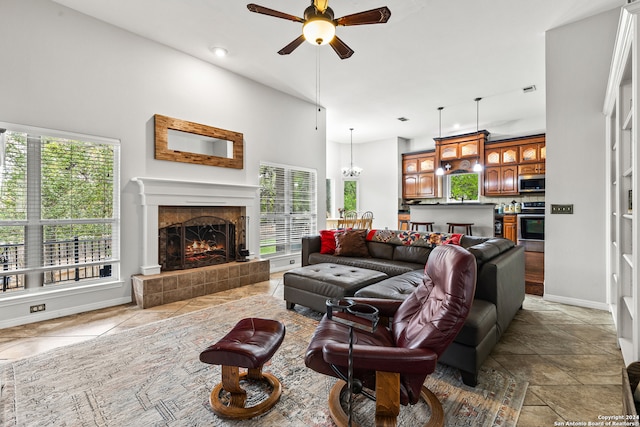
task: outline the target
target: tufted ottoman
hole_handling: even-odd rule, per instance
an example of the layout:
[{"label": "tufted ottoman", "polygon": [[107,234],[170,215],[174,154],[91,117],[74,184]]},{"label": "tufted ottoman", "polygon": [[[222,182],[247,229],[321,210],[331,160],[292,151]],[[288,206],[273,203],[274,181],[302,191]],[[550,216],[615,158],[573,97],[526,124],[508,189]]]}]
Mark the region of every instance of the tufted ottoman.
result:
[{"label": "tufted ottoman", "polygon": [[387,274],[378,271],[330,263],[321,263],[293,269],[288,271],[284,275],[284,297],[288,309],[292,309],[297,303],[323,313],[326,312],[326,300],[330,298],[341,298],[347,296],[353,296],[355,292],[364,287],[388,278]]},{"label": "tufted ottoman", "polygon": [[[253,318],[246,318],[239,321],[234,328],[216,343],[210,346],[200,354],[200,361],[209,364],[222,365],[222,382],[216,385],[213,389],[210,396],[210,404],[213,410],[217,415],[228,418],[237,419],[251,418],[266,412],[279,400],[281,393],[281,385],[278,379],[271,374],[262,372],[262,366],[269,361],[281,344],[285,335],[285,327],[281,322],[269,319]],[[267,398],[254,406],[244,407],[247,400],[247,393],[240,385],[240,380],[246,377],[251,380],[265,380],[272,389]],[[226,400],[221,398],[221,391],[226,392],[230,395]],[[248,368],[247,372],[240,374],[239,367]]]}]

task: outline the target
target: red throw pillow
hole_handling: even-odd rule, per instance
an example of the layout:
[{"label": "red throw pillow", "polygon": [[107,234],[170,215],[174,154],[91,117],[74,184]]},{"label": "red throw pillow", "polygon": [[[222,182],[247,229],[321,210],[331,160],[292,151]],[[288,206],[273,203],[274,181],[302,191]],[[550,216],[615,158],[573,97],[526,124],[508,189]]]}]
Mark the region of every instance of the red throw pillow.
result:
[{"label": "red throw pillow", "polygon": [[321,241],[321,245],[320,254],[334,254],[336,246],[335,234],[337,230],[321,230],[320,233]]},{"label": "red throw pillow", "polygon": [[460,241],[462,236],[462,234],[451,234],[449,239],[445,242],[445,244],[449,244],[460,245]]}]

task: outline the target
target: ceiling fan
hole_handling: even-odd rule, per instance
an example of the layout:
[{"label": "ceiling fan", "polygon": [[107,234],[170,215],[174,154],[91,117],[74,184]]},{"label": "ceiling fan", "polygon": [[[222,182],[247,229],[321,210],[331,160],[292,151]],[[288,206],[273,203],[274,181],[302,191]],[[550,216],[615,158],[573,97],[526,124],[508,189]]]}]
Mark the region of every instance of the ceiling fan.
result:
[{"label": "ceiling fan", "polygon": [[352,56],[354,51],[335,35],[336,26],[347,26],[386,23],[391,15],[391,11],[386,6],[345,16],[335,19],[333,10],[328,5],[328,0],[311,0],[311,5],[305,9],[303,18],[281,12],[251,3],[247,5],[249,11],[301,23],[303,24],[303,34],[277,52],[281,55],[286,55],[292,52],[306,40],[310,43],[320,45],[329,44],[341,59],[346,59]]}]

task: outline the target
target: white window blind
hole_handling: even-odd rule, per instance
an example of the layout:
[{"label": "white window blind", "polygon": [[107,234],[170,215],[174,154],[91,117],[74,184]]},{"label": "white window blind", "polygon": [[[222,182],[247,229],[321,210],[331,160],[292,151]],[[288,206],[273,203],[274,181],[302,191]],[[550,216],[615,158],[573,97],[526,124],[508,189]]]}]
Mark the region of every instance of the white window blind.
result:
[{"label": "white window blind", "polygon": [[118,277],[119,265],[119,142],[115,140],[0,123],[0,224],[0,275],[3,292],[66,283],[111,281]]},{"label": "white window blind", "polygon": [[317,233],[317,173],[313,170],[289,166],[262,163],[260,167],[260,205],[261,209],[260,224],[260,254],[265,257],[298,253],[301,249],[301,236]]}]

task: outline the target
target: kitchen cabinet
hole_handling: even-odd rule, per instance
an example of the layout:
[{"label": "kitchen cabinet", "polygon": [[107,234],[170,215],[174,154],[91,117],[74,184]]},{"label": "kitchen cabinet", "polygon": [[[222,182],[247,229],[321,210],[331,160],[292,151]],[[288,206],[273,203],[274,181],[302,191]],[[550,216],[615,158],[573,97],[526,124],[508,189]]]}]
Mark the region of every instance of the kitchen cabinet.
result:
[{"label": "kitchen cabinet", "polygon": [[512,165],[508,166],[486,167],[484,177],[484,194],[488,196],[515,195],[518,195],[517,179],[518,169],[517,165]]},{"label": "kitchen cabinet", "polygon": [[436,145],[436,159],[438,164],[435,166],[450,164],[450,171],[463,170],[471,172],[473,165],[477,162],[482,163],[484,156],[484,149],[489,133],[485,130],[462,135],[446,137],[434,138]]},{"label": "kitchen cabinet", "polygon": [[485,165],[488,166],[499,165],[514,164],[518,163],[518,146],[507,146],[503,147],[485,148]]},{"label": "kitchen cabinet", "polygon": [[511,240],[517,244],[517,216],[515,215],[506,214],[503,218],[503,234],[504,238]]},{"label": "kitchen cabinet", "polygon": [[543,141],[542,143],[531,143],[523,144],[519,146],[519,163],[536,162],[541,162],[546,160],[546,145]]},{"label": "kitchen cabinet", "polygon": [[640,56],[640,37],[638,33],[640,2],[633,2],[622,7],[604,104],[606,153],[606,227],[606,287],[607,297],[617,333],[618,343],[626,366],[640,358],[640,277],[639,228],[637,208],[631,208],[638,206],[638,194],[640,183],[640,174],[634,170],[640,162],[637,135],[638,123],[637,102],[640,98],[640,69],[636,59]]},{"label": "kitchen cabinet", "polygon": [[528,164],[522,164],[518,166],[518,175],[532,175],[545,174],[546,168],[546,163],[532,163]]},{"label": "kitchen cabinet", "polygon": [[435,174],[435,166],[436,162],[435,149],[427,152],[403,154],[403,163],[402,191],[404,199],[425,198],[431,198],[438,197],[438,178]]},{"label": "kitchen cabinet", "polygon": [[484,196],[495,196],[518,195],[518,176],[545,174],[546,146],[544,133],[494,142],[485,145],[485,151]]}]

